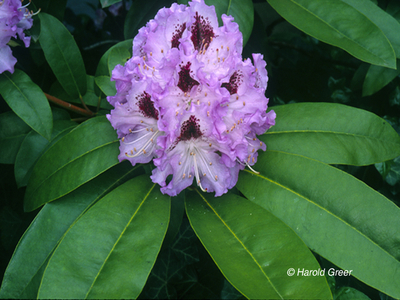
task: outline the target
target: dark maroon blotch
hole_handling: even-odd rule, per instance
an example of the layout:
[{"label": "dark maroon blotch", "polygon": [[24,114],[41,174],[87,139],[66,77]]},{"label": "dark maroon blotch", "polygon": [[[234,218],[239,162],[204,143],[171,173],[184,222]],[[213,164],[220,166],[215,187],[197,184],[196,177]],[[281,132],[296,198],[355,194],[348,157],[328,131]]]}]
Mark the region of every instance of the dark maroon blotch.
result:
[{"label": "dark maroon blotch", "polygon": [[179,40],[182,36],[183,33],[186,28],[186,23],[181,24],[183,25],[177,25],[176,27],[176,31],[175,31],[171,41],[171,48],[178,48],[179,44],[180,44]]},{"label": "dark maroon blotch", "polygon": [[193,79],[190,75],[190,70],[191,62],[188,62],[185,66],[181,66],[181,70],[179,72],[179,79],[178,86],[182,91],[186,93],[186,92],[190,91],[193,86],[198,85],[199,85],[199,82]]},{"label": "dark maroon blotch", "polygon": [[206,19],[202,16],[199,16],[198,12],[196,12],[194,25],[192,25],[191,32],[192,32],[191,39],[196,50],[201,50],[203,46],[207,44],[206,48],[207,48],[211,41],[211,39],[215,37],[212,26],[211,25],[207,18]]},{"label": "dark maroon blotch", "polygon": [[151,96],[147,93],[144,90],[143,94],[140,95],[135,98],[139,100],[138,101],[137,104],[141,112],[145,117],[157,119],[158,120],[159,113],[158,112],[155,108],[154,106],[154,102],[151,100]]},{"label": "dark maroon blotch", "polygon": [[220,86],[225,88],[229,91],[230,95],[237,93],[238,89],[239,86],[242,81],[241,79],[241,75],[239,72],[235,71],[231,77],[228,83],[224,83]]},{"label": "dark maroon blotch", "polygon": [[181,133],[179,139],[181,141],[186,141],[192,139],[196,139],[202,136],[202,134],[200,130],[199,119],[196,119],[194,115],[191,115],[188,120],[183,123],[181,129]]}]

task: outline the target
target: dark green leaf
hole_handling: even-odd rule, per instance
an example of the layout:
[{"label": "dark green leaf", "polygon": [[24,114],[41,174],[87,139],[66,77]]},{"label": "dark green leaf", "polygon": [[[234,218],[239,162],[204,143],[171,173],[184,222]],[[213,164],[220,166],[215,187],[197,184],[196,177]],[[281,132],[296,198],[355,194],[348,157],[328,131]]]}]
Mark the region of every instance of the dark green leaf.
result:
[{"label": "dark green leaf", "polygon": [[66,135],[51,147],[41,157],[35,166],[28,184],[25,197],[25,210],[30,211],[39,207],[45,203],[52,201],[74,190],[80,186],[103,172],[114,165],[118,163],[118,142],[117,135],[106,117],[96,117],[83,123]]},{"label": "dark green leaf", "polygon": [[78,98],[85,94],[87,89],[86,78],[86,73],[84,63],[78,47],[74,39],[70,33],[61,22],[52,16],[45,13],[40,13],[39,15],[41,22],[41,34],[39,40],[43,50],[46,59],[58,80],[68,94],[74,98]]},{"label": "dark green leaf", "polygon": [[228,194],[218,198],[198,192],[191,192],[186,199],[186,211],[193,229],[221,271],[237,290],[250,299],[328,299],[332,297],[324,276],[309,277],[301,276],[288,276],[287,271],[292,268],[295,272],[299,269],[318,270],[319,266],[311,252],[289,227],[277,218],[259,206],[242,197],[232,194]]},{"label": "dark green leaf", "polygon": [[0,74],[0,93],[12,110],[34,130],[45,138],[49,140],[51,136],[52,126],[53,126],[51,109],[47,100],[41,89],[34,83],[31,80],[25,73],[17,69],[11,75],[7,72]]},{"label": "dark green leaf", "polygon": [[28,125],[13,112],[12,111],[0,114],[0,163],[5,164],[12,164],[14,163],[21,144],[23,141],[26,135],[31,129]]},{"label": "dark green leaf", "polygon": [[[87,93],[83,97],[84,102],[87,106],[98,107],[99,98],[101,93],[95,94],[95,90],[98,86],[93,84],[95,84],[95,79],[93,76],[87,75]],[[77,103],[80,107],[81,103],[80,98],[75,98],[68,95],[60,84],[57,80],[50,88],[50,94],[64,101],[71,103]],[[100,108],[108,109],[112,109],[112,106],[107,102],[106,98],[102,98],[100,104]]]},{"label": "dark green leaf", "polygon": [[392,46],[388,39],[377,24],[376,24],[361,12],[350,5],[342,1],[319,1],[297,0],[267,0],[270,5],[283,17],[294,26],[315,38],[327,43],[343,49],[362,61],[394,69],[396,68],[396,56]]},{"label": "dark green leaf", "polygon": [[115,82],[112,82],[110,77],[108,76],[99,76],[95,78],[95,82],[97,85],[106,96],[114,96],[116,93]]},{"label": "dark green leaf", "polygon": [[392,159],[400,154],[400,137],[386,121],[369,112],[343,105],[326,103],[299,103],[274,107],[273,108],[277,115],[276,120],[276,125],[272,127],[261,138],[270,150],[277,150],[302,155],[331,164],[367,165]]},{"label": "dark green leaf", "polygon": [[[100,60],[100,61],[96,70],[96,74],[95,75],[96,77],[101,76],[109,76],[109,78],[112,74],[111,75],[112,70],[115,66],[112,65],[111,60],[116,58],[111,58],[111,52],[115,49],[119,48],[122,54],[124,58],[129,58],[131,56],[132,50],[132,39],[130,39],[121,42],[115,45],[106,51]],[[126,53],[125,50],[128,50],[130,55],[126,57]],[[122,63],[122,57],[119,62]],[[118,53],[117,51],[114,55]]]},{"label": "dark green leaf", "polygon": [[39,297],[43,298],[108,299],[136,298],[142,289],[159,252],[169,222],[170,206],[170,197],[162,194],[157,186],[146,175],[135,178],[118,187],[104,197],[85,213],[68,232],[55,251],[44,274],[42,283],[39,290]]},{"label": "dark green leaf", "polygon": [[51,138],[50,142],[32,130],[25,138],[18,152],[15,163],[14,170],[16,180],[18,187],[26,186],[28,182],[31,173],[33,169],[34,165],[38,159],[46,150],[50,146],[63,136],[68,133],[71,129],[77,125],[75,122],[65,120],[55,121]]},{"label": "dark green leaf", "polygon": [[261,206],[279,218],[294,230],[310,249],[327,259],[342,269],[352,271],[351,275],[371,286],[383,292],[396,298],[400,297],[400,287],[397,283],[399,278],[392,275],[400,272],[400,230],[400,209],[392,202],[359,180],[344,172],[321,162],[298,155],[286,153],[282,151],[267,151],[259,155],[258,161],[255,167],[261,174],[255,174],[247,170],[241,172],[237,187],[247,198]]},{"label": "dark green leaf", "polygon": [[108,58],[108,66],[109,74],[112,74],[112,72],[116,65],[123,65],[125,64],[127,60],[131,58],[130,48],[126,47],[119,46],[121,47],[115,47],[111,49]]},{"label": "dark green leaf", "polygon": [[335,300],[370,300],[370,298],[361,292],[353,288],[349,287],[340,287],[336,292],[335,297],[336,295]]},{"label": "dark green leaf", "polygon": [[[400,67],[397,69],[391,69],[375,65],[371,65],[367,72],[363,86],[362,92],[362,96],[368,96],[373,94],[379,91],[393,80],[396,76],[400,74]],[[400,62],[400,60],[397,61]]]},{"label": "dark green leaf", "polygon": [[376,169],[377,169],[387,183],[393,186],[400,181],[400,156],[399,156],[395,158],[395,159],[381,163],[379,163],[375,164]]},{"label": "dark green leaf", "polygon": [[[46,204],[40,211],[30,226],[24,234],[16,248],[12,258],[7,268],[0,292],[0,298],[4,299],[9,298],[18,298],[25,294],[28,299],[36,298],[37,293],[43,272],[42,268],[47,265],[47,262],[52,252],[68,231],[85,212],[90,207],[96,202],[116,187],[125,182],[142,171],[141,166],[132,167],[128,162],[124,162],[110,169],[57,201]],[[39,282],[36,281],[39,276]]]},{"label": "dark green leaf", "polygon": [[400,35],[397,33],[400,32],[400,24],[389,14],[384,11],[378,6],[371,1],[357,0],[340,0],[345,3],[350,5],[365,16],[380,29],[387,38],[391,44],[395,52],[397,58],[400,58]]}]

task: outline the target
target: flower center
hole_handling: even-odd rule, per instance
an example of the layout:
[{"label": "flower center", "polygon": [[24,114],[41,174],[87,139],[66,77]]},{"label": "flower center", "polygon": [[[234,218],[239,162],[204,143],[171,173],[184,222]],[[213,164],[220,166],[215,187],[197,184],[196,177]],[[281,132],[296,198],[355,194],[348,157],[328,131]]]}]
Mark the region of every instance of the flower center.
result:
[{"label": "flower center", "polygon": [[237,71],[235,71],[230,78],[230,79],[228,83],[224,83],[220,86],[225,88],[229,91],[230,95],[237,93],[238,87],[242,81],[241,78],[241,74]]},{"label": "flower center", "polygon": [[195,85],[199,85],[199,82],[193,79],[190,75],[191,71],[190,70],[191,62],[186,62],[188,63],[184,66],[181,66],[181,70],[179,72],[179,78],[178,87],[185,93],[191,90],[191,88]]},{"label": "flower center", "polygon": [[182,36],[183,33],[186,28],[186,23],[181,24],[183,25],[176,25],[176,30],[172,38],[171,43],[171,48],[178,48],[179,44],[180,44],[179,40]]},{"label": "flower center", "polygon": [[141,112],[144,116],[149,118],[153,118],[157,120],[159,115],[157,110],[155,109],[153,101],[151,100],[151,96],[147,93],[144,91],[141,95],[136,97],[139,101],[138,100],[137,104]]},{"label": "flower center", "polygon": [[193,25],[192,24],[191,33],[192,31],[191,39],[196,50],[201,50],[204,45],[205,49],[210,43],[213,37],[215,37],[212,26],[211,26],[209,21],[207,20],[209,19],[198,15],[198,12],[196,12],[195,17],[195,21]]},{"label": "flower center", "polygon": [[200,120],[196,119],[194,115],[191,115],[188,120],[183,123],[181,129],[181,133],[178,140],[181,141],[187,141],[191,139],[196,139],[202,136],[202,134],[200,130],[200,126],[197,122]]}]

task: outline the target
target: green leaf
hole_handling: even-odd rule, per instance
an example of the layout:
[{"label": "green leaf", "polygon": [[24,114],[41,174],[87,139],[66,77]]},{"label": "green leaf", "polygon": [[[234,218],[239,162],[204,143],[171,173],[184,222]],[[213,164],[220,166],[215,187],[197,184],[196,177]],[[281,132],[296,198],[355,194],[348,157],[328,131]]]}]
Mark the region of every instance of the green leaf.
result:
[{"label": "green leaf", "polygon": [[57,201],[46,204],[40,211],[20,240],[5,273],[3,282],[0,292],[0,298],[4,299],[11,298],[20,298],[24,293],[26,298],[31,299],[36,298],[40,283],[43,271],[42,269],[47,265],[47,261],[55,248],[69,230],[92,205],[116,187],[144,171],[140,166],[132,167],[128,161],[115,166]]},{"label": "green leaf", "polygon": [[396,69],[391,69],[375,65],[371,65],[369,68],[365,78],[362,90],[362,96],[368,96],[373,94],[379,91],[393,80],[396,76],[400,74],[400,68]]},{"label": "green leaf", "polygon": [[288,276],[287,272],[291,267],[296,273],[298,269],[318,270],[319,266],[311,252],[290,228],[272,214],[242,197],[232,194],[225,195],[217,198],[198,192],[193,192],[186,197],[186,211],[193,229],[223,274],[233,286],[249,299],[331,299],[330,291],[324,276],[307,277],[303,276]]},{"label": "green leaf", "polygon": [[379,28],[387,38],[392,46],[395,52],[397,58],[400,58],[400,35],[397,33],[400,32],[400,23],[393,17],[371,1],[357,0],[340,0],[345,3],[350,5],[358,11],[364,15],[372,22],[378,26]]},{"label": "green leaf", "polygon": [[39,15],[41,23],[41,32],[39,40],[45,56],[57,79],[68,94],[74,98],[78,98],[85,94],[87,89],[86,78],[86,72],[83,60],[78,47],[74,39],[70,33],[60,21],[54,17],[45,13],[40,13]]},{"label": "green leaf", "polygon": [[[204,2],[208,5],[214,5],[218,16],[219,16],[220,21],[221,19],[222,14],[230,15],[234,17],[234,21],[239,25],[239,29],[243,35],[243,46],[245,46],[252,32],[254,20],[254,9],[253,4],[251,0],[223,0],[225,1],[217,0],[207,0]],[[222,26],[221,20],[219,25]]]},{"label": "green leaf", "polygon": [[392,159],[400,154],[400,137],[389,123],[372,113],[359,109],[339,104],[321,103],[300,103],[274,107],[272,108],[277,114],[275,126],[271,127],[261,138],[270,150],[275,150],[302,155],[327,163],[332,164],[367,165]]},{"label": "green leaf", "polygon": [[147,175],[135,178],[118,187],[104,197],[85,213],[69,231],[54,252],[45,271],[38,296],[41,298],[110,299],[136,298],[142,289],[159,252],[169,222],[170,204],[170,197],[161,193],[158,186],[150,181]]},{"label": "green leaf", "polygon": [[[87,75],[87,91],[83,98],[84,103],[88,106],[97,107],[99,102],[99,98],[101,93],[96,93],[96,89],[98,89],[97,85],[95,85],[95,77],[93,76]],[[81,105],[81,99],[72,97],[68,95],[58,81],[53,83],[50,89],[50,94],[64,101]],[[108,102],[106,98],[102,98],[100,102],[100,108],[109,110],[113,108]]]},{"label": "green leaf", "polygon": [[25,73],[17,69],[11,75],[5,72],[0,75],[0,93],[13,111],[27,124],[34,130],[47,139],[50,140],[53,123],[52,120],[52,113],[48,101],[40,88],[34,83],[31,80]]},{"label": "green leaf", "polygon": [[[112,74],[111,73],[115,65],[113,66],[112,60],[115,60],[115,57],[117,53],[122,53],[123,57],[125,54],[125,58],[129,58],[130,58],[132,51],[132,39],[130,39],[121,42],[113,46],[104,53],[97,67],[95,75],[96,77],[101,76],[109,76],[109,78]],[[115,52],[112,58],[111,55],[111,51],[113,51],[118,48],[122,52]],[[126,54],[125,50],[129,50],[129,56],[127,57]],[[120,62],[122,62],[122,58],[121,57]]]},{"label": "green leaf", "polygon": [[128,47],[115,47],[110,50],[110,52],[108,58],[108,66],[109,74],[112,74],[112,72],[116,65],[121,65],[123,66],[127,61],[127,60],[131,58],[131,54]]},{"label": "green leaf", "polygon": [[10,111],[5,113],[0,114],[0,163],[5,164],[13,164],[14,162],[20,147],[26,135],[31,129],[28,125],[13,112]]},{"label": "green leaf", "polygon": [[81,124],[61,139],[51,147],[41,157],[35,166],[28,184],[25,196],[25,210],[30,211],[35,209],[46,203],[54,200],[74,190],[80,186],[103,172],[114,165],[118,163],[118,140],[115,131],[105,116],[90,119]]},{"label": "green leaf", "polygon": [[99,76],[95,78],[95,82],[97,85],[106,96],[112,96],[116,95],[117,90],[116,92],[115,82],[112,82],[110,77],[108,76]]},{"label": "green leaf", "polygon": [[267,0],[270,5],[283,17],[294,26],[315,38],[327,43],[343,49],[362,61],[394,69],[396,68],[396,56],[393,47],[379,26],[361,12],[343,1],[319,1],[297,0]]},{"label": "green leaf", "polygon": [[[239,25],[239,29],[243,35],[243,46],[246,44],[252,32],[254,21],[254,11],[253,2],[250,0],[205,0],[205,3],[210,6],[213,5],[215,8],[218,18],[220,27],[223,25],[221,18],[222,14],[230,15],[234,17],[234,21]],[[179,0],[178,3],[184,4],[188,4],[189,0]]]},{"label": "green leaf", "polygon": [[370,300],[370,298],[361,292],[353,288],[349,287],[342,287],[338,289],[335,294],[336,297],[333,299],[338,300]]},{"label": "green leaf", "polygon": [[121,2],[123,0],[100,0],[100,2],[102,6],[102,8],[104,8],[112,5],[113,4]]},{"label": "green leaf", "polygon": [[395,158],[395,159],[381,163],[379,163],[375,164],[375,166],[378,171],[382,176],[383,179],[389,184],[393,186],[400,181],[400,156],[399,156]]},{"label": "green leaf", "polygon": [[247,170],[241,172],[237,187],[247,198],[269,211],[291,227],[312,251],[316,252],[342,269],[351,271],[351,275],[371,286],[395,298],[400,297],[400,288],[397,277],[392,275],[400,273],[400,230],[400,209],[392,202],[354,177],[340,170],[315,160],[281,151],[267,151],[259,155],[256,167],[260,174],[255,174]]},{"label": "green leaf", "polygon": [[53,144],[59,139],[70,131],[74,127],[77,125],[75,122],[64,120],[59,121],[55,121],[53,130],[50,142],[38,134],[36,132],[32,131],[27,135],[22,143],[17,155],[15,162],[14,171],[17,184],[18,187],[26,186],[31,173],[33,169],[34,165],[38,159],[45,151],[49,146]]}]

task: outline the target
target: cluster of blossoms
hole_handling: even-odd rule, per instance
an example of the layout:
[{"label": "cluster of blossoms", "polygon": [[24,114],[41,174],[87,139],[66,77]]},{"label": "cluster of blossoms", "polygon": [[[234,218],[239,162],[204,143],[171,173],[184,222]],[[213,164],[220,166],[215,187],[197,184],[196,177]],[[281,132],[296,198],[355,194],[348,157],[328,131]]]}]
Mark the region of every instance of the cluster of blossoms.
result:
[{"label": "cluster of blossoms", "polygon": [[15,38],[19,37],[24,43],[27,48],[30,44],[30,37],[25,37],[24,30],[31,28],[33,21],[31,17],[33,13],[28,11],[27,7],[29,4],[22,6],[21,0],[0,0],[0,74],[5,71],[14,72],[14,67],[17,61],[15,57],[13,57],[12,52],[8,44],[10,41],[11,37]]},{"label": "cluster of blossoms", "polygon": [[115,107],[107,117],[117,132],[120,139],[120,151],[119,160],[129,160],[133,165],[153,161],[156,167],[151,176],[153,182],[160,184],[162,192],[174,196],[193,183],[194,178],[202,191],[215,192],[215,196],[220,196],[237,183],[239,170],[247,166],[251,169],[257,159],[257,149],[266,150],[266,145],[258,139],[257,135],[262,134],[275,123],[275,113],[271,111],[266,113],[268,101],[265,94],[268,79],[265,62],[261,54],[253,54],[254,66],[250,59],[242,60],[242,34],[231,16],[222,15],[223,26],[219,27],[214,7],[205,5],[203,0],[194,0],[189,6],[174,4],[169,8],[162,8],[153,19],[143,27],[133,41],[133,55],[124,66],[117,65],[112,73],[112,78],[116,83],[117,92],[115,96],[108,97],[108,101]]}]

